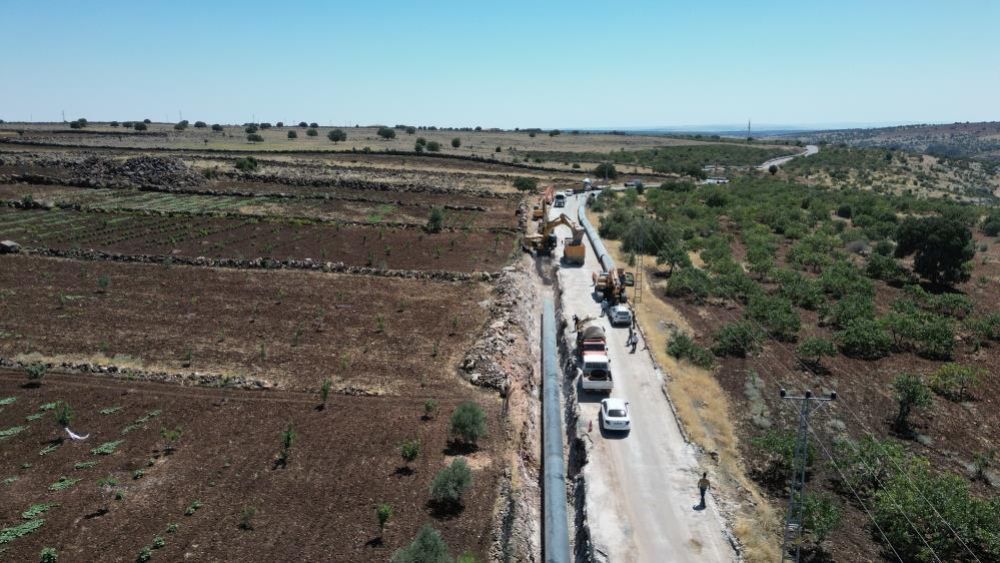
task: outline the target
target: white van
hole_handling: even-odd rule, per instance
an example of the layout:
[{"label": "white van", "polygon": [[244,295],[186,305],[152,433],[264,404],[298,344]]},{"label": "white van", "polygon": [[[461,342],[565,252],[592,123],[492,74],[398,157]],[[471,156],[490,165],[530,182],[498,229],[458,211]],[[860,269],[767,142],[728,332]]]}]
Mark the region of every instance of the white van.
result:
[{"label": "white van", "polygon": [[553,202],[554,207],[564,207],[566,202],[566,197],[563,192],[555,193],[554,200],[554,204]]}]

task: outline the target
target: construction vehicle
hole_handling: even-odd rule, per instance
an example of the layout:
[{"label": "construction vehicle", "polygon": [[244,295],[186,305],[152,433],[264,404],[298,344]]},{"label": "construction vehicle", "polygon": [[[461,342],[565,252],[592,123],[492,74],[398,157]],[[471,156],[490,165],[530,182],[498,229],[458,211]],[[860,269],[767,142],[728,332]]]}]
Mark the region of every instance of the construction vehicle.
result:
[{"label": "construction vehicle", "polygon": [[617,268],[616,271],[610,274],[607,272],[594,273],[592,277],[595,286],[595,290],[606,300],[612,305],[626,302],[626,287],[634,285],[634,274],[627,272],[622,268]]},{"label": "construction vehicle", "polygon": [[583,242],[582,238],[566,237],[564,241],[563,261],[567,264],[574,264],[582,266],[584,264],[586,255],[586,247]]},{"label": "construction vehicle", "polygon": [[572,247],[575,255],[584,250],[583,239],[585,232],[578,224],[565,214],[561,214],[553,220],[543,221],[537,234],[524,236],[524,244],[527,249],[541,255],[549,255],[556,247],[559,241],[554,232],[556,226],[563,225],[569,227],[573,234],[566,247]]},{"label": "construction vehicle", "polygon": [[579,365],[578,372],[581,378],[581,387],[586,390],[606,392],[610,393],[613,388],[613,381],[607,349],[605,331],[597,319],[587,318],[576,322],[577,340],[577,351],[579,355]]},{"label": "construction vehicle", "polygon": [[553,203],[554,195],[554,186],[548,186],[544,191],[542,196],[541,196],[539,204],[533,207],[532,216],[532,220],[541,220],[547,217],[548,207]]}]

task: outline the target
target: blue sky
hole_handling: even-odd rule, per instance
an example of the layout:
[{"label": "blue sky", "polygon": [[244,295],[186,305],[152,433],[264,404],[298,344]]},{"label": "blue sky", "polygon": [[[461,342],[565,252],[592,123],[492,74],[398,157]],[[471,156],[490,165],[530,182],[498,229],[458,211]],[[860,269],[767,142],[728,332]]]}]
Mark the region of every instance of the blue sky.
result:
[{"label": "blue sky", "polygon": [[12,120],[76,118],[177,120],[179,110],[186,119],[212,122],[297,121],[343,124],[399,123],[453,126],[576,128],[677,126],[715,124],[823,124],[1000,120],[1000,2],[967,0],[939,1],[908,0],[757,2],[735,1],[567,2],[531,1],[398,2],[382,1],[40,1],[4,0],[0,12],[0,119]]}]

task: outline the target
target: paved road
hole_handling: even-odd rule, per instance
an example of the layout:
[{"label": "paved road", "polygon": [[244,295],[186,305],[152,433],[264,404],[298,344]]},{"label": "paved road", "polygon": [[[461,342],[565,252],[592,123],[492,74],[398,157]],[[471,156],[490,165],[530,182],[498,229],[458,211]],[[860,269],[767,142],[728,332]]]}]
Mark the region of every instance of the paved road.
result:
[{"label": "paved road", "polygon": [[[684,441],[668,403],[661,392],[662,381],[641,341],[634,355],[625,346],[628,328],[611,329],[605,317],[604,322],[608,333],[611,363],[616,383],[613,395],[630,401],[633,430],[626,436],[601,434],[598,417],[600,397],[580,390],[581,420],[585,428],[592,420],[594,429],[590,432],[594,444],[584,475],[587,481],[587,512],[595,546],[614,562],[709,562],[734,560],[734,553],[723,533],[723,521],[711,499],[706,510],[694,510],[698,500],[696,484],[700,474],[693,447]],[[558,274],[562,293],[562,313],[571,327],[573,314],[583,317],[600,315],[600,306],[592,295],[591,273],[600,268],[588,241],[586,261],[583,267],[561,267]],[[575,220],[581,196],[569,198],[566,208],[551,210],[552,218],[564,212]],[[562,255],[562,239],[570,234],[567,228],[559,226],[560,246],[555,253],[554,260]]]},{"label": "paved road", "polygon": [[758,166],[758,170],[766,171],[772,165],[780,166],[788,162],[794,158],[802,156],[809,156],[819,152],[819,147],[816,145],[806,145],[805,150],[798,154],[771,159]]}]

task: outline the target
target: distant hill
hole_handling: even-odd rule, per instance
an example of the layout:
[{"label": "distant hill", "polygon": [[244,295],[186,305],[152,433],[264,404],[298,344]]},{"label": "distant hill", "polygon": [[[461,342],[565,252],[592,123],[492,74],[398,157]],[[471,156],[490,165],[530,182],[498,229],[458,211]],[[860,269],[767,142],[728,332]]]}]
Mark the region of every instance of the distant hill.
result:
[{"label": "distant hill", "polygon": [[1000,121],[993,122],[961,123],[931,125],[927,124],[865,129],[848,129],[812,132],[808,133],[793,133],[787,136],[804,141],[813,142],[843,143],[856,147],[875,147],[897,149],[937,156],[971,158],[983,160],[1000,161]]}]

